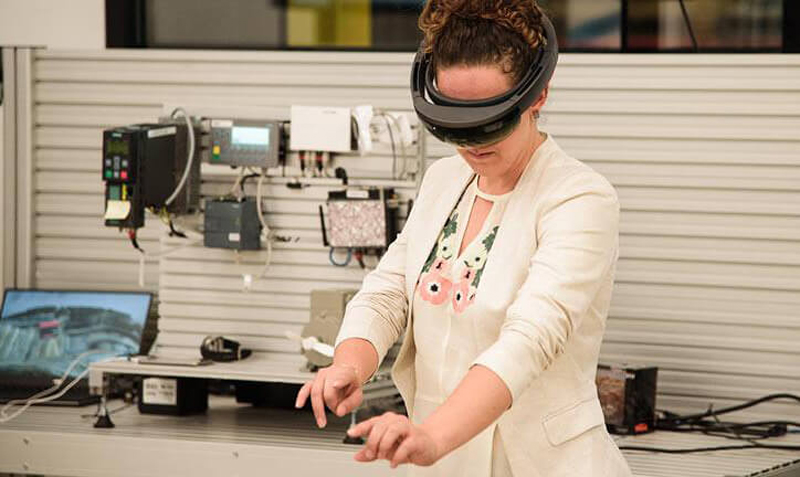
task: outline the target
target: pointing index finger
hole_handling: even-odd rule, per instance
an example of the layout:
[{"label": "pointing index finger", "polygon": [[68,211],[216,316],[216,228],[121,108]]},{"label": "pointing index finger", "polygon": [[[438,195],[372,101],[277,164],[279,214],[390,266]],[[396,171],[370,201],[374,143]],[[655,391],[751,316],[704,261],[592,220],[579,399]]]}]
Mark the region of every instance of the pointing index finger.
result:
[{"label": "pointing index finger", "polygon": [[373,417],[356,425],[356,426],[350,428],[346,433],[352,437],[358,437],[368,435],[372,429],[376,421],[377,417]]}]

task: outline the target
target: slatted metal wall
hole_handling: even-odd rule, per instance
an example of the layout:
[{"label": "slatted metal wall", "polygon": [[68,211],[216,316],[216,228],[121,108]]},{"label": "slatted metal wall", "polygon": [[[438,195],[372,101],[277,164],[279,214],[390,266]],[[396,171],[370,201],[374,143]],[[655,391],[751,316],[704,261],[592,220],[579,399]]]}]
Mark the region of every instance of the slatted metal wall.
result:
[{"label": "slatted metal wall", "polygon": [[[784,55],[562,55],[542,125],[568,152],[605,174],[617,188],[622,203],[621,252],[615,293],[602,359],[659,365],[660,370],[659,407],[678,410],[703,409],[712,401],[719,406],[777,391],[800,391],[800,58]],[[364,103],[410,112],[407,84],[410,55],[276,52],[111,51],[99,52],[38,52],[35,58],[35,284],[41,287],[136,288],[137,257],[118,233],[101,225],[100,132],[103,127],[153,119],[162,113],[162,104],[249,105],[280,108],[293,104],[351,105]],[[154,290],[160,278],[162,345],[188,349],[206,332],[224,332],[253,343],[277,359],[297,360],[294,348],[279,337],[285,329],[298,330],[308,313],[308,291],[316,287],[357,286],[362,273],[356,268],[338,269],[328,266],[314,213],[328,186],[323,184],[301,191],[289,190],[276,179],[266,189],[268,220],[281,234],[301,236],[300,242],[276,246],[273,268],[248,294],[241,289],[241,270],[258,271],[261,255],[245,255],[237,266],[229,253],[188,246],[161,260],[148,263],[147,281]],[[360,178],[387,179],[391,163],[388,150],[374,157],[342,159]],[[203,186],[204,195],[226,192],[232,178],[210,172]],[[774,404],[753,415],[798,415],[797,406]],[[428,138],[427,151],[431,161],[452,151]],[[158,249],[159,231],[148,227],[143,246]],[[402,186],[405,196],[414,195],[412,182]]]}]

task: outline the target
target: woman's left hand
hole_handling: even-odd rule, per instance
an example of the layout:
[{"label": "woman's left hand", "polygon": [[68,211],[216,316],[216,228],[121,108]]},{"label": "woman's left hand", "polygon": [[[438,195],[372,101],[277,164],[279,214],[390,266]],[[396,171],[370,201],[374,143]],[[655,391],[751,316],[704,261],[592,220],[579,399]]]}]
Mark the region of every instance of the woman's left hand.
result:
[{"label": "woman's left hand", "polygon": [[403,463],[410,463],[421,466],[429,466],[440,460],[439,447],[430,432],[419,426],[415,426],[406,416],[388,412],[380,416],[375,417],[360,423],[347,431],[351,437],[368,436],[366,444],[355,456],[356,461],[369,462],[380,459],[390,460],[392,469]]}]

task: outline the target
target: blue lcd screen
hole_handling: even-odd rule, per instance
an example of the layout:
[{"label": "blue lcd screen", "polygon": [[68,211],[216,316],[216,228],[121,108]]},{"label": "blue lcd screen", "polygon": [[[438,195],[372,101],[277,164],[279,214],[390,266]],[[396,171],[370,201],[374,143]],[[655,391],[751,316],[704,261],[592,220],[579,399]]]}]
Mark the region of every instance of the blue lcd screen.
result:
[{"label": "blue lcd screen", "polygon": [[[41,290],[7,290],[0,315],[0,379],[11,378],[18,373],[24,373],[28,376],[60,377],[77,356],[90,350],[99,352],[83,358],[82,363],[88,363],[115,356],[138,354],[151,300],[149,293],[47,291]],[[76,376],[86,369],[86,364],[72,368],[71,376]]]},{"label": "blue lcd screen", "polygon": [[250,145],[261,146],[265,148],[269,148],[270,142],[270,129],[265,127],[240,127],[236,126],[232,128],[232,141],[233,145]]}]

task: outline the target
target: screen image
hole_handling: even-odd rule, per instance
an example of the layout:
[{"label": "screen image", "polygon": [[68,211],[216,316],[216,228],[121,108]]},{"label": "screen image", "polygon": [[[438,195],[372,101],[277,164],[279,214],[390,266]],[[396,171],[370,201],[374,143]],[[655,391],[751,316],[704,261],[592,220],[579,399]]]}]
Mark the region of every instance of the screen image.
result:
[{"label": "screen image", "polygon": [[106,142],[106,153],[110,155],[129,155],[129,145],[128,141],[120,139],[112,139]]},{"label": "screen image", "polygon": [[243,127],[235,126],[232,130],[232,143],[235,145],[252,145],[263,146],[268,148],[270,143],[270,129],[265,127]]},{"label": "screen image", "polygon": [[15,377],[30,379],[60,377],[78,355],[87,351],[99,351],[87,357],[69,373],[74,378],[85,370],[89,363],[115,356],[138,354],[151,299],[148,293],[76,292],[29,290],[7,290],[0,317],[0,379],[11,379]]}]

